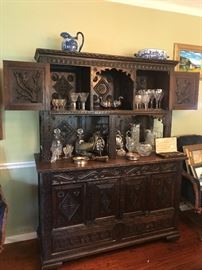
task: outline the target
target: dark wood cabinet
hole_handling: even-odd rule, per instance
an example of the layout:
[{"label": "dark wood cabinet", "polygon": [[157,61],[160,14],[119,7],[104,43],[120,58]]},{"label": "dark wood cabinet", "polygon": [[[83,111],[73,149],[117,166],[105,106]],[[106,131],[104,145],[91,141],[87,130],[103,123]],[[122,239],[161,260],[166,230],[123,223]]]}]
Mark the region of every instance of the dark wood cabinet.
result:
[{"label": "dark wood cabinet", "polygon": [[[137,58],[98,54],[69,52],[41,49],[36,49],[35,58],[38,63],[23,63],[8,61],[4,62],[4,99],[6,109],[39,110],[40,128],[40,152],[36,157],[39,185],[39,223],[38,232],[41,248],[42,269],[56,268],[64,262],[85,256],[162,238],[175,239],[179,237],[179,232],[177,227],[180,187],[180,178],[182,158],[161,158],[153,154],[147,157],[142,157],[137,161],[130,161],[125,158],[117,156],[116,141],[116,132],[119,131],[125,136],[132,122],[140,126],[140,142],[144,142],[144,133],[146,129],[153,129],[156,121],[160,121],[162,125],[162,136],[169,137],[171,133],[172,105],[174,98],[173,93],[176,61],[164,60],[150,60]],[[54,163],[50,162],[54,130],[61,130],[61,142],[63,146],[76,144],[78,129],[84,129],[84,141],[89,142],[94,132],[100,132],[105,142],[104,155],[110,156],[108,162],[95,161],[91,160],[84,166],[79,166],[63,156]],[[143,89],[163,89],[163,97],[158,107],[157,99],[152,103],[139,107],[135,99],[136,94]],[[76,101],[76,108],[72,106],[71,94],[83,93],[88,95],[84,110],[81,98]],[[54,103],[55,100],[66,100],[62,107]],[[72,155],[78,155],[75,150]],[[110,106],[105,107],[110,101]]]},{"label": "dark wood cabinet", "polygon": [[56,165],[46,163],[36,159],[37,167],[39,174],[39,196],[40,200],[39,215],[40,223],[39,232],[42,254],[42,268],[44,269],[59,265],[66,261],[85,256],[101,252],[148,241],[160,238],[175,239],[179,237],[179,232],[177,227],[178,219],[179,193],[180,183],[181,159],[162,159],[154,155],[152,156],[143,158],[137,162],[126,161],[125,159],[115,160],[111,160],[104,166],[98,162],[91,161],[89,165],[84,168],[78,168],[72,163],[69,164],[68,169],[65,170],[66,162],[62,161]]}]

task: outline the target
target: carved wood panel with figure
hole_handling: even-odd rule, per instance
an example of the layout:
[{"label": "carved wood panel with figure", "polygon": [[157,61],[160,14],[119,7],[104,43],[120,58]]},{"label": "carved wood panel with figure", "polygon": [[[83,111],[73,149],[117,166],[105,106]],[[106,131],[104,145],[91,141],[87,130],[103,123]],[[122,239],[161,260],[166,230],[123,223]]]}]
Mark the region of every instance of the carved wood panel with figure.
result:
[{"label": "carved wood panel with figure", "polygon": [[49,94],[50,72],[50,68],[49,64],[42,64],[26,62],[8,61],[3,61],[4,79],[4,103],[5,109],[16,110],[42,110],[49,109]]},{"label": "carved wood panel with figure", "polygon": [[173,99],[172,103],[173,109],[178,110],[182,109],[183,110],[188,110],[186,109],[192,110],[197,109],[198,105],[198,99],[199,81],[200,73],[179,72],[175,72],[174,86],[173,91]]}]

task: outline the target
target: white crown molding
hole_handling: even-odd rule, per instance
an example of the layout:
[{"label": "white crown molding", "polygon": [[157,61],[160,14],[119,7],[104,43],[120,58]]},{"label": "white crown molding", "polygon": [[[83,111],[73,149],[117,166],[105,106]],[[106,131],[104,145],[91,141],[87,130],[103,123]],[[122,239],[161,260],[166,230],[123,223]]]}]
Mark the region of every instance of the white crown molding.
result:
[{"label": "white crown molding", "polygon": [[24,168],[35,167],[35,162],[33,161],[28,161],[26,162],[22,162],[6,163],[0,163],[0,170],[13,169],[20,168]]},{"label": "white crown molding", "polygon": [[155,9],[160,10],[166,11],[179,13],[202,17],[202,0],[201,2],[201,6],[198,8],[190,7],[182,5],[171,3],[165,1],[147,0],[141,1],[143,0],[106,0],[109,2],[119,3],[136,6],[147,8]]},{"label": "white crown molding", "polygon": [[32,232],[28,233],[16,235],[6,237],[5,242],[5,244],[9,244],[11,243],[25,241],[33,239],[36,239],[37,237],[37,233],[35,232]]}]

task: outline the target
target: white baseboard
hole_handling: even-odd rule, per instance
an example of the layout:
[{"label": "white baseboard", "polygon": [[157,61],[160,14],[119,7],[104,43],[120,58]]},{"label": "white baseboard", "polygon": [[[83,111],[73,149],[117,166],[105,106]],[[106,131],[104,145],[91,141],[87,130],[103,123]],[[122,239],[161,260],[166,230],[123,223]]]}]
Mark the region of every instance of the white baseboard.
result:
[{"label": "white baseboard", "polygon": [[37,238],[37,233],[35,232],[30,232],[32,233],[28,233],[16,235],[6,237],[5,241],[5,245],[6,244],[17,242],[29,240]]}]

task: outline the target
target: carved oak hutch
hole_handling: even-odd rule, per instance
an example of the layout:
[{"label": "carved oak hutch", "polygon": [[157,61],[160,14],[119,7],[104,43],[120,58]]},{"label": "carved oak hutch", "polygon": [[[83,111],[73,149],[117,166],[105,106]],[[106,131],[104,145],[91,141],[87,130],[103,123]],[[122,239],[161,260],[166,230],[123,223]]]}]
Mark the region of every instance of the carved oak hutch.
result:
[{"label": "carved oak hutch", "polygon": [[[182,158],[161,158],[153,154],[147,157],[142,157],[137,161],[131,161],[116,156],[116,131],[120,130],[124,135],[130,123],[140,123],[140,138],[142,138],[145,129],[152,129],[155,121],[162,121],[163,136],[168,137],[171,132],[171,117],[173,105],[180,104],[179,92],[184,80],[189,80],[189,87],[197,89],[197,78],[184,75],[174,72],[174,68],[177,62],[169,60],[148,60],[137,58],[87,53],[66,52],[44,49],[37,49],[35,55],[36,63],[4,61],[4,99],[6,109],[40,110],[40,153],[35,155],[38,174],[39,188],[39,221],[38,234],[40,241],[41,249],[42,269],[56,268],[66,261],[97,253],[148,241],[159,238],[174,239],[179,238],[178,223],[178,211],[180,192],[180,177]],[[81,127],[85,132],[85,140],[89,139],[96,130],[100,131],[106,142],[105,154],[109,156],[109,162],[95,161],[91,160],[84,166],[78,166],[69,159],[59,159],[54,164],[50,162],[51,154],[50,150],[55,127],[62,131],[63,144],[74,144],[76,139],[76,130]],[[157,109],[149,108],[148,110],[135,108],[134,97],[137,91],[143,88],[161,88],[165,91],[161,108]],[[68,100],[69,92],[88,92],[89,96],[86,103],[86,110],[70,110],[67,101],[66,110],[56,111],[52,108],[52,99],[59,96]],[[111,95],[115,99],[122,95],[123,100],[119,109],[104,109],[97,100],[107,95]]]}]

